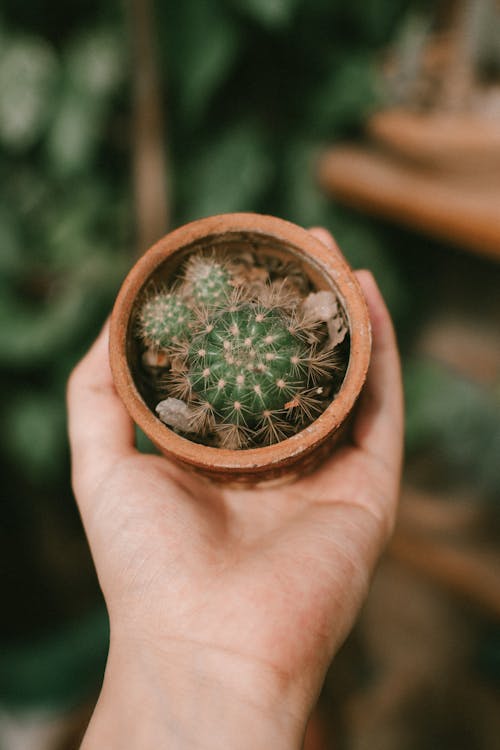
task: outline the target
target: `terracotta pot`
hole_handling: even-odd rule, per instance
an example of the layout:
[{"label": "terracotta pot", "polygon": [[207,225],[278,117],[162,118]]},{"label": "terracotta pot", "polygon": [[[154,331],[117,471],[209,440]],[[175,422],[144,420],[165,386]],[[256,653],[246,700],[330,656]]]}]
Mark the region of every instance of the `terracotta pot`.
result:
[{"label": "terracotta pot", "polygon": [[452,174],[419,167],[393,154],[369,147],[345,144],[333,147],[325,152],[318,163],[318,180],[325,191],[333,196],[337,202],[341,202],[363,212],[389,220],[444,241],[449,244],[481,254],[498,261],[500,254],[500,217],[498,195],[500,191],[500,178],[496,190],[492,177],[482,182],[467,180]]},{"label": "terracotta pot", "polygon": [[[310,470],[331,451],[332,446],[340,437],[364,384],[370,358],[371,332],[368,313],[362,292],[356,278],[338,249],[330,249],[304,229],[283,220],[268,216],[246,213],[215,216],[199,220],[179,228],[162,238],[142,256],[127,276],[117,298],[112,315],[110,334],[110,361],[116,388],[132,418],[165,456],[214,480],[247,485],[293,478]],[[242,242],[251,243],[256,252],[261,247],[281,257],[290,255],[299,264],[317,290],[334,289],[344,309],[350,332],[350,352],[346,375],[335,399],[313,423],[295,435],[279,443],[266,447],[235,450],[205,446],[178,435],[159,420],[141,393],[137,377],[138,346],[134,333],[134,320],[141,292],[151,279],[167,280],[175,273],[188,254],[196,248],[231,244],[241,247]]]}]

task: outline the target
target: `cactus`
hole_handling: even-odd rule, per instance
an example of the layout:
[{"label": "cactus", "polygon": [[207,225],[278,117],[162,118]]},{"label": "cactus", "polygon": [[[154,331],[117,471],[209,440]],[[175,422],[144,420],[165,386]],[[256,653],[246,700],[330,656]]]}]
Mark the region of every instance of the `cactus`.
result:
[{"label": "cactus", "polygon": [[161,289],[145,300],[140,310],[139,317],[139,333],[147,347],[154,349],[166,349],[184,339],[188,332],[192,319],[192,312],[179,295]]},{"label": "cactus", "polygon": [[[166,423],[178,429],[180,412],[185,426],[180,431],[212,444],[232,448],[265,445],[283,440],[309,424],[323,411],[332,395],[332,381],[337,365],[333,347],[329,346],[326,324],[300,308],[304,298],[291,295],[287,279],[270,280],[263,277],[260,283],[241,284],[241,265],[232,265],[213,256],[194,255],[188,260],[181,283],[174,291],[157,293],[144,301],[139,313],[139,334],[146,347],[159,347],[165,350],[168,359],[162,395],[166,398],[159,403],[156,411]],[[238,282],[234,272],[238,267]]]},{"label": "cactus", "polygon": [[209,306],[217,305],[228,296],[232,288],[230,284],[231,277],[227,263],[221,262],[213,256],[192,255],[188,260],[184,275],[186,290],[190,291],[195,301],[199,304]]}]

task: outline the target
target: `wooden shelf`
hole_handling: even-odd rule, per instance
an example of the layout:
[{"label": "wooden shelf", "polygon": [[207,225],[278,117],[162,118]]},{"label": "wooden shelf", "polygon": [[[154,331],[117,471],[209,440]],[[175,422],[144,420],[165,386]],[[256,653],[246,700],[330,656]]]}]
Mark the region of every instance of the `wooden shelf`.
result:
[{"label": "wooden shelf", "polygon": [[421,165],[448,172],[469,180],[473,175],[476,183],[493,171],[500,177],[500,124],[498,119],[481,117],[473,114],[444,112],[418,113],[402,109],[387,109],[376,113],[369,118],[366,124],[366,132],[371,140],[393,153],[396,157],[400,156]]},{"label": "wooden shelf", "polygon": [[405,532],[401,530],[396,532],[388,547],[388,553],[394,559],[418,571],[442,587],[482,610],[495,620],[500,621],[500,589],[498,583],[500,579],[500,556],[496,550],[470,545],[451,543]]},{"label": "wooden shelf", "polygon": [[327,151],[320,159],[318,174],[319,180],[324,189],[338,200],[360,210],[395,222],[496,260],[500,260],[500,175],[495,172],[484,177],[481,182],[452,174],[439,173],[420,167],[373,147],[353,146],[345,145]]}]

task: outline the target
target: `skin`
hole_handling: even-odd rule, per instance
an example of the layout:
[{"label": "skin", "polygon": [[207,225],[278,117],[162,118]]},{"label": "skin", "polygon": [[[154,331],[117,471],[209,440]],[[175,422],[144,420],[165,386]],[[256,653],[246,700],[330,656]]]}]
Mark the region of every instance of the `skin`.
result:
[{"label": "skin", "polygon": [[[357,275],[366,296],[373,328],[373,352],[368,378],[352,430],[351,439],[315,473],[291,485],[263,490],[225,489],[189,474],[162,457],[140,454],[134,447],[134,427],[113,387],[107,352],[107,326],[72,374],[68,388],[69,428],[75,493],[110,616],[111,642],[103,688],[81,748],[119,749],[176,748],[286,749],[301,748],[308,718],[317,699],[328,666],[350,630],[365,597],[373,570],[394,526],[402,458],[403,410],[399,359],[391,319],[372,275],[362,270]],[[312,229],[313,234],[330,247],[335,242],[325,229]]]}]

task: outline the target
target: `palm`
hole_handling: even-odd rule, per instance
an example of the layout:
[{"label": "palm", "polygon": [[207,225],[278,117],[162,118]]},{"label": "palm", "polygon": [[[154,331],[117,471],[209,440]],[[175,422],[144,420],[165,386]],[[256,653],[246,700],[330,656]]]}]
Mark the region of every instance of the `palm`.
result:
[{"label": "palm", "polygon": [[[139,620],[148,633],[160,621],[163,629],[155,635],[158,642],[184,642],[191,647],[229,650],[243,660],[255,660],[280,674],[292,665],[300,675],[316,653],[316,668],[309,678],[308,693],[317,689],[332,650],[350,626],[367,584],[367,576],[386,530],[374,511],[384,499],[375,496],[381,490],[387,499],[387,467],[358,447],[346,447],[312,476],[291,485],[255,491],[216,488],[157,457],[132,455],[115,466],[104,484],[106,497],[99,499],[106,512],[94,534],[94,553],[112,618],[135,625]],[[359,537],[372,542],[359,546]]]}]

